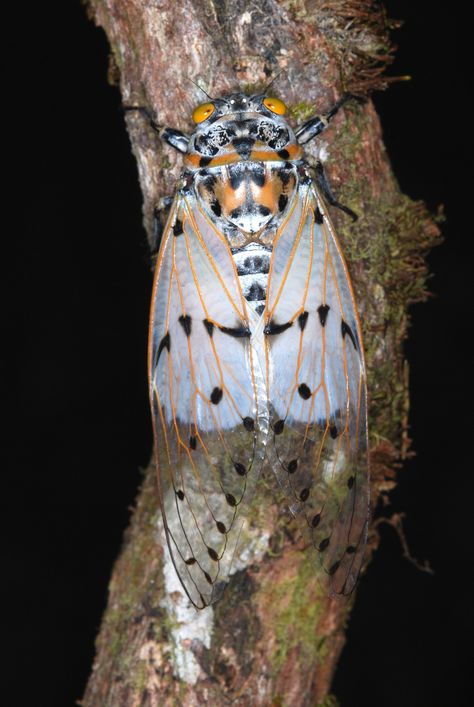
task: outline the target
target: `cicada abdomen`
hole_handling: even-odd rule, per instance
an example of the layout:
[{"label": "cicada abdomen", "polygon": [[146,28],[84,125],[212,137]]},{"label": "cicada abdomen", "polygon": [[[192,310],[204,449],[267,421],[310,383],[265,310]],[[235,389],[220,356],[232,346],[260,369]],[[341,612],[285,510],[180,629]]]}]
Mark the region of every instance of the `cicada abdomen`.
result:
[{"label": "cicada abdomen", "polygon": [[272,469],[289,507],[309,536],[319,559],[316,565],[336,593],[350,594],[360,569],[367,531],[368,497],[366,386],[361,331],[348,272],[321,193],[334,202],[325,180],[314,182],[300,146],[321,132],[343,100],[324,118],[314,118],[294,132],[285,118],[286,106],[276,97],[236,94],[200,105],[192,115],[197,126],[191,136],[165,129],[163,139],[185,154],[184,169],[162,239],[156,269],[150,328],[149,371],[161,507],[170,554],[184,589],[195,606],[201,608],[218,600],[229,576],[243,521],[247,515],[264,462]]}]

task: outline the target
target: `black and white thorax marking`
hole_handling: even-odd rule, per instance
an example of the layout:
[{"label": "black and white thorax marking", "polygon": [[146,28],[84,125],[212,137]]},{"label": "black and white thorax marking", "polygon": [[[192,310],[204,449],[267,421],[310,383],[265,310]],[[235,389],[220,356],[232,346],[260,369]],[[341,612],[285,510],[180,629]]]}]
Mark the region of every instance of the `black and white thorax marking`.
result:
[{"label": "black and white thorax marking", "polygon": [[297,191],[298,179],[298,167],[290,163],[262,162],[240,162],[226,166],[200,169],[194,176],[194,188],[196,196],[219,231],[225,235],[231,249],[244,296],[254,310],[260,315],[263,311],[266,297],[269,266],[273,240]]}]

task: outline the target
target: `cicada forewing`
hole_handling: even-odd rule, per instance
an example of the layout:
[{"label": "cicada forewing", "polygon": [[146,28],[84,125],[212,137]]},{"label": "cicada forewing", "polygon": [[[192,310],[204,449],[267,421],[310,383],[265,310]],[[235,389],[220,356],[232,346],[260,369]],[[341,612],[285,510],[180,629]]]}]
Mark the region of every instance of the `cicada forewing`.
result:
[{"label": "cicada forewing", "polygon": [[322,571],[336,594],[348,594],[353,590],[361,565],[367,532],[369,491],[367,458],[366,379],[360,326],[353,293],[344,259],[325,206],[314,185],[308,182],[300,185],[286,221],[282,225],[275,240],[269,278],[265,318],[268,396],[270,404],[271,438],[266,452],[271,466],[285,495],[291,512],[300,519],[316,550]]},{"label": "cicada forewing", "polygon": [[264,445],[259,443],[259,431],[265,418],[264,384],[261,367],[250,344],[250,325],[255,313],[249,312],[242,294],[234,262],[227,242],[200,208],[195,196],[178,194],[175,200],[161,246],[156,269],[150,330],[150,389],[155,435],[160,498],[169,550],[178,575],[188,596],[198,609],[210,604],[219,597],[230,570],[247,505],[251,499],[264,454]]}]

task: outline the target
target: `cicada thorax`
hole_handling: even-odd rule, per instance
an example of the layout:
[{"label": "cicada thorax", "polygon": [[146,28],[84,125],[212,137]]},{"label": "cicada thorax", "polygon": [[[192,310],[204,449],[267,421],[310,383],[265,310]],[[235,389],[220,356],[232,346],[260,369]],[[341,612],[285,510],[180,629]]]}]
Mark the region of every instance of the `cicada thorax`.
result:
[{"label": "cicada thorax", "polygon": [[212,171],[202,170],[197,174],[196,185],[197,193],[210,214],[220,219],[219,225],[229,232],[238,230],[242,241],[247,242],[257,237],[269,241],[265,232],[270,224],[274,230],[281,221],[281,217],[295,191],[297,182],[295,168],[290,165],[255,162],[242,162]]},{"label": "cicada thorax", "polygon": [[275,163],[265,162],[242,161],[224,167],[200,169],[195,176],[195,193],[200,203],[219,231],[225,235],[231,248],[244,297],[252,308],[259,314],[263,311],[266,297],[267,279],[273,240],[289,206],[296,196],[298,180],[296,167],[290,163],[284,162]]}]

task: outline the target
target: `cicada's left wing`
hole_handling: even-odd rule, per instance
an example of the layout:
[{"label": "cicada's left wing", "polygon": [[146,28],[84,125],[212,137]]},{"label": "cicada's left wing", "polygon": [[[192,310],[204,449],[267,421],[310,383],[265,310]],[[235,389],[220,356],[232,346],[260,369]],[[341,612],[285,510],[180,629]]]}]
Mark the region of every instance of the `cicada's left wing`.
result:
[{"label": "cicada's left wing", "polygon": [[265,323],[269,398],[271,403],[271,425],[273,433],[267,453],[293,514],[302,519],[316,549],[326,577],[334,593],[347,594],[352,591],[362,562],[368,522],[368,484],[365,370],[360,327],[353,294],[344,260],[324,205],[313,185],[302,184],[286,220],[277,233],[270,268]]},{"label": "cicada's left wing", "polygon": [[258,455],[258,393],[250,340],[249,318],[230,250],[224,238],[202,212],[194,197],[177,195],[164,235],[156,268],[150,331],[150,390],[156,446],[160,498],[169,551],[182,585],[196,607],[201,608],[214,602],[219,596],[230,571],[245,509],[252,496],[252,491],[262,460]]}]

